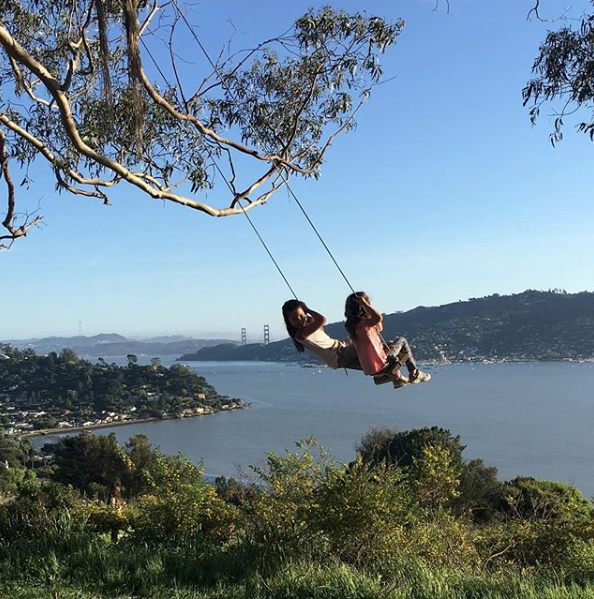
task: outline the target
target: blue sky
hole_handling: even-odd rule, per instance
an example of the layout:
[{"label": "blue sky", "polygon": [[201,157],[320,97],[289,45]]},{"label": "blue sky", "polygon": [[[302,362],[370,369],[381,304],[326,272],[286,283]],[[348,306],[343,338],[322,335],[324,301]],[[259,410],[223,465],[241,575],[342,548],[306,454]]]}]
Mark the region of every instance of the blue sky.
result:
[{"label": "blue sky", "polygon": [[[564,140],[554,149],[547,140],[553,123],[546,109],[534,128],[520,96],[547,30],[560,25],[525,19],[533,2],[521,0],[451,0],[449,14],[443,1],[435,12],[433,0],[401,1],[332,1],[330,5],[407,21],[397,44],[382,59],[385,77],[395,79],[375,88],[358,119],[358,129],[339,138],[327,156],[321,180],[293,181],[292,186],[355,287],[367,291],[380,311],[389,312],[446,303],[495,293],[508,294],[528,289],[563,288],[570,292],[594,289],[590,260],[594,246],[594,203],[591,198],[591,167],[594,145],[567,125]],[[247,327],[249,340],[260,340],[263,324],[270,324],[273,339],[285,336],[279,306],[292,296],[243,217],[213,219],[195,211],[150,200],[130,188],[120,187],[108,208],[95,201],[54,192],[53,184],[42,166],[33,170],[34,185],[20,196],[33,208],[40,200],[46,225],[0,255],[4,301],[0,339],[78,334],[80,319],[84,335],[111,332],[140,337],[167,334],[238,337],[241,327]],[[287,193],[281,191],[265,206],[249,213],[301,299],[332,320],[341,320],[344,298],[351,292]],[[234,46],[239,49],[283,31],[309,7],[328,3],[269,0],[205,0],[192,6],[192,19],[205,46],[215,54],[236,27]],[[587,2],[541,1],[541,15],[557,16],[569,7],[576,18],[591,5]],[[197,55],[189,45],[184,51]],[[216,202],[216,190],[208,198]]]}]

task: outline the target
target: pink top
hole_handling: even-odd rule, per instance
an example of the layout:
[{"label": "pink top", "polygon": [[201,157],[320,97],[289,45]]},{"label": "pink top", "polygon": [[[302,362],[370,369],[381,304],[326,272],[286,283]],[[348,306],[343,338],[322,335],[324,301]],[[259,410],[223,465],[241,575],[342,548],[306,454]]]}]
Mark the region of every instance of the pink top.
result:
[{"label": "pink top", "polygon": [[356,335],[355,344],[358,357],[364,373],[367,375],[372,375],[383,369],[387,363],[387,357],[383,343],[379,335],[377,330],[374,326],[370,327],[361,322],[356,327]]}]

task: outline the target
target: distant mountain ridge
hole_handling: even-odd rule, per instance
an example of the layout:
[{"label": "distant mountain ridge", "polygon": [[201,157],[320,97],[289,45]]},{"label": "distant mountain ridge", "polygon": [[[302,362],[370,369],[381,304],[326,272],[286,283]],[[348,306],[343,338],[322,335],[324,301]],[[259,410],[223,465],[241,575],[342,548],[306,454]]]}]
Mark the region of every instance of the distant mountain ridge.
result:
[{"label": "distant mountain ridge", "polygon": [[101,334],[89,337],[82,336],[68,337],[50,337],[38,339],[16,340],[5,340],[0,343],[8,343],[22,349],[29,347],[34,349],[36,353],[41,355],[60,351],[65,348],[69,348],[75,351],[78,355],[99,356],[104,357],[131,354],[148,355],[155,357],[167,355],[178,355],[189,352],[194,352],[203,347],[225,343],[229,343],[229,339],[193,339],[180,336],[166,336],[143,340],[132,340],[121,335],[113,334]]},{"label": "distant mountain ridge", "polygon": [[[504,296],[498,294],[434,307],[421,306],[408,311],[384,315],[384,336],[387,340],[400,335],[408,338],[418,359],[451,361],[508,360],[594,359],[594,293],[586,291],[572,294],[561,291],[542,291],[528,290],[522,293]],[[228,344],[205,348],[182,356],[180,360],[276,360],[281,361],[316,360],[311,353],[296,353],[290,338],[267,345],[259,344],[244,345]],[[330,336],[342,339],[347,337],[343,323],[332,323],[324,327]]]},{"label": "distant mountain ridge", "polygon": [[38,343],[50,343],[61,344],[65,343],[70,344],[62,347],[74,347],[82,345],[96,345],[104,343],[123,342],[129,340],[121,335],[113,333],[107,334],[103,333],[93,336],[80,336],[67,337],[53,336],[42,338],[36,338],[20,340],[9,339],[2,342],[6,343],[10,343],[16,346],[25,345],[32,346]]}]

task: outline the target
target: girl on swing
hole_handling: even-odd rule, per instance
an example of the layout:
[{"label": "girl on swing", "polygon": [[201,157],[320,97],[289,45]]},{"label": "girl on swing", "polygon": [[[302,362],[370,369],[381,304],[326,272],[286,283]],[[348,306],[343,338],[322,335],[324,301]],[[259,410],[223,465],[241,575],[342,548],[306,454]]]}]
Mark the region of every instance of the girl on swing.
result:
[{"label": "girl on swing", "polygon": [[339,368],[362,369],[358,359],[355,346],[350,340],[340,341],[329,337],[323,329],[326,319],[323,315],[307,307],[305,303],[298,300],[288,300],[281,308],[288,333],[292,339],[298,352],[302,352],[307,349],[314,354],[330,367],[335,369]]},{"label": "girl on swing", "polygon": [[[373,375],[377,385],[392,380],[394,388],[400,388],[410,383],[415,384],[430,380],[431,375],[421,371],[416,367],[409,344],[404,337],[400,337],[390,342],[384,342],[380,336],[383,326],[383,316],[371,305],[368,295],[364,292],[357,292],[348,296],[345,305],[346,328],[356,348],[357,353],[363,372],[367,375]],[[400,368],[403,364],[407,367],[408,377],[400,375]]]},{"label": "girl on swing", "polygon": [[[297,300],[288,300],[281,308],[288,332],[296,347],[297,351],[302,352],[307,349],[316,355],[331,368],[346,368],[362,370],[367,374],[374,375],[374,383],[379,384],[392,381],[396,389],[410,382],[399,374],[399,370],[402,360],[406,363],[408,369],[412,376],[411,382],[420,382],[428,380],[431,376],[416,369],[407,341],[401,337],[390,344],[391,353],[395,352],[399,357],[389,357],[380,346],[378,356],[371,362],[365,362],[369,354],[366,348],[365,335],[356,334],[346,341],[339,341],[328,336],[323,329],[326,320],[324,316],[307,307],[305,303]],[[354,294],[347,299],[347,305],[350,310],[353,302],[348,299],[362,294]],[[355,326],[355,333],[367,327]],[[374,310],[379,317],[377,324],[381,327],[381,315]],[[379,339],[377,328],[374,335]],[[363,357],[357,356],[360,350]],[[347,324],[349,321],[349,313],[347,313]],[[370,333],[369,338],[373,338],[374,334]]]}]

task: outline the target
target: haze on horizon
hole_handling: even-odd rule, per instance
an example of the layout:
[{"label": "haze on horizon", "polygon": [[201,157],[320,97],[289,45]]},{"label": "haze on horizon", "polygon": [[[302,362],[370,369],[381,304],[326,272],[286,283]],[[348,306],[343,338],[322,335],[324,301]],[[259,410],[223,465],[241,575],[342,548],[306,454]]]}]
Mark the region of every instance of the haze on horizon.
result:
[{"label": "haze on horizon", "polygon": [[[186,339],[202,339],[206,340],[219,339],[241,342],[241,331],[221,331],[217,332],[207,331],[200,331],[193,334],[189,334],[165,332],[154,334],[124,334],[120,332],[108,330],[87,333],[80,328],[75,334],[63,334],[35,335],[25,338],[1,338],[0,342],[10,342],[35,340],[54,337],[75,338],[79,337],[90,338],[101,335],[119,335],[131,341],[141,341],[164,342]],[[253,330],[247,329],[247,343],[258,343],[263,341],[263,326],[258,330]],[[286,330],[281,330],[279,336],[269,335],[272,342],[287,338]],[[577,292],[571,292],[563,289],[536,290],[538,291],[560,291],[569,293],[592,292],[590,289],[583,289]],[[386,310],[385,314],[391,314],[395,312],[403,312],[402,310],[394,311]],[[465,298],[457,301],[461,302],[478,298]],[[438,307],[426,305],[422,307]],[[339,322],[345,319],[339,318]]]}]

